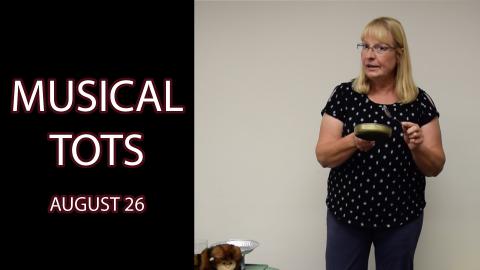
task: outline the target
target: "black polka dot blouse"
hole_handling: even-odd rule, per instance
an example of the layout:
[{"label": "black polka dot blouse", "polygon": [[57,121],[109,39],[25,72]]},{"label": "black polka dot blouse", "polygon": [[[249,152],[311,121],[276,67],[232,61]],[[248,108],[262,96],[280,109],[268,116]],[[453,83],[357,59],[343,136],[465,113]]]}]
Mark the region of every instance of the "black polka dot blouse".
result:
[{"label": "black polka dot blouse", "polygon": [[[387,141],[377,144],[370,150],[366,152],[357,151],[347,160],[343,164],[331,169],[328,180],[328,192],[326,202],[328,208],[337,219],[345,223],[367,228],[392,228],[402,226],[420,216],[426,204],[425,199],[425,177],[418,169],[404,140],[401,124],[397,121],[393,121],[387,116],[382,108],[383,104],[375,103],[364,94],[360,94],[354,91],[351,82],[341,84],[336,87],[321,113],[327,113],[343,122],[343,137],[353,132],[355,125],[362,123],[378,123],[392,126],[392,135]],[[432,99],[420,88],[416,100],[408,104],[388,104],[387,107],[392,117],[401,121],[408,121],[416,123],[422,126],[439,116]]]}]

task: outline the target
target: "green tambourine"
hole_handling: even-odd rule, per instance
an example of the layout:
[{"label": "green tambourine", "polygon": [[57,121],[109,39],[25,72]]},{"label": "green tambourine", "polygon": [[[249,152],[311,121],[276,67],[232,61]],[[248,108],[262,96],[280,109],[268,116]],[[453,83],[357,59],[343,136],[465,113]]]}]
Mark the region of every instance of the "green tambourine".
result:
[{"label": "green tambourine", "polygon": [[354,131],[355,136],[362,139],[370,141],[384,141],[390,138],[392,134],[392,128],[386,125],[375,123],[363,123],[355,126]]}]

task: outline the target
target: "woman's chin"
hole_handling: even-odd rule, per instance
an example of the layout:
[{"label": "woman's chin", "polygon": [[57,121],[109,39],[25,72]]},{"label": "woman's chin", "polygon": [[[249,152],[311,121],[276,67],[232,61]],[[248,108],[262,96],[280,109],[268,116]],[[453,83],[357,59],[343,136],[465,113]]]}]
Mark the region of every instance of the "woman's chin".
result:
[{"label": "woman's chin", "polygon": [[368,79],[376,79],[381,78],[380,74],[376,73],[367,73],[365,74]]},{"label": "woman's chin", "polygon": [[379,72],[366,72],[365,74],[368,79],[373,80],[377,80],[388,77],[383,74]]}]

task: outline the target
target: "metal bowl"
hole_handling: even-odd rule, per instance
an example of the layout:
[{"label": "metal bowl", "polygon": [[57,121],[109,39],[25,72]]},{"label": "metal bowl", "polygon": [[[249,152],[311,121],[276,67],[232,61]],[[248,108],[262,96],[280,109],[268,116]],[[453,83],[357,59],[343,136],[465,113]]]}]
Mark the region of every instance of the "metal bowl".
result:
[{"label": "metal bowl", "polygon": [[242,255],[245,255],[249,253],[259,246],[259,244],[257,241],[251,240],[231,239],[226,241],[215,243],[214,245],[226,244],[230,244],[239,247],[242,253]]},{"label": "metal bowl", "polygon": [[363,123],[355,126],[354,130],[355,136],[362,139],[370,141],[383,141],[391,137],[392,133],[392,128],[389,126],[381,124],[375,123]]}]

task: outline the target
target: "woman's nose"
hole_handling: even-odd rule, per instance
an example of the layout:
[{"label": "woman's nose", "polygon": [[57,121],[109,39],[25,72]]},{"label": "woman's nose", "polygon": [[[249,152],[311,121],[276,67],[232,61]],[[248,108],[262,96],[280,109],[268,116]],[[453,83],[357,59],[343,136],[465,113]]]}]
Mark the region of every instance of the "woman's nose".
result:
[{"label": "woman's nose", "polygon": [[376,55],[372,48],[369,48],[366,52],[365,54],[367,58],[375,58]]}]

